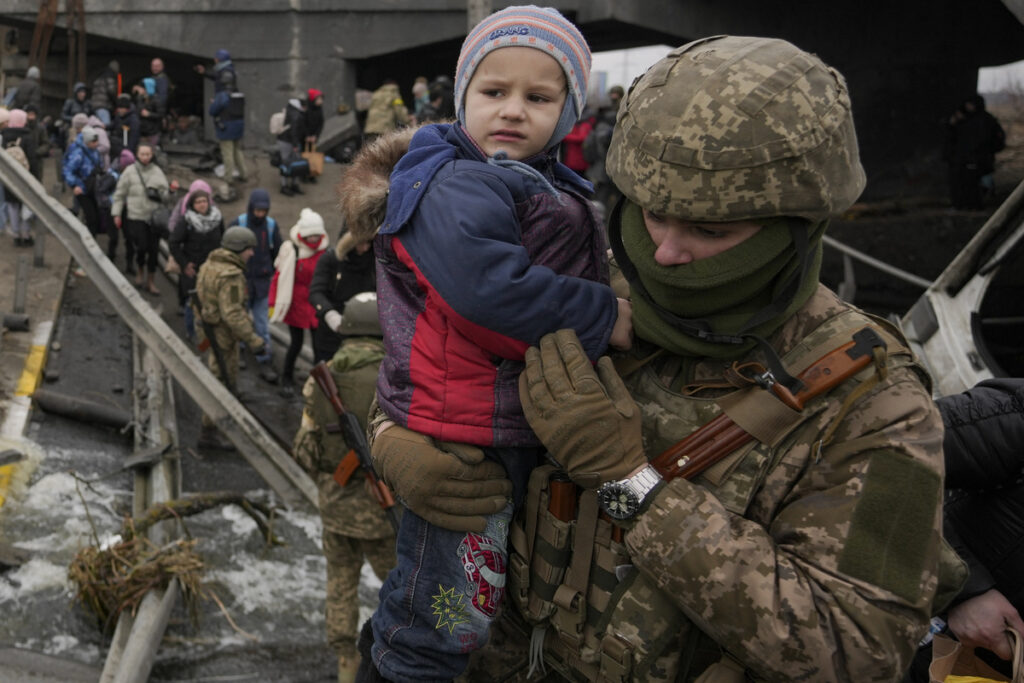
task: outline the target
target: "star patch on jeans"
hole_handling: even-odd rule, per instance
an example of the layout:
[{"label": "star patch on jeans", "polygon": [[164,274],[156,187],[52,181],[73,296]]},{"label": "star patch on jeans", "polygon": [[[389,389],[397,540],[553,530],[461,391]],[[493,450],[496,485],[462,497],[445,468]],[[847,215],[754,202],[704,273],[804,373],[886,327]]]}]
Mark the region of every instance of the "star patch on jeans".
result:
[{"label": "star patch on jeans", "polygon": [[439,584],[438,586],[440,593],[432,596],[434,602],[432,606],[433,612],[438,618],[435,631],[447,626],[449,633],[453,633],[454,627],[459,624],[470,621],[465,614],[465,607],[462,593],[456,595],[455,588],[446,589]]}]

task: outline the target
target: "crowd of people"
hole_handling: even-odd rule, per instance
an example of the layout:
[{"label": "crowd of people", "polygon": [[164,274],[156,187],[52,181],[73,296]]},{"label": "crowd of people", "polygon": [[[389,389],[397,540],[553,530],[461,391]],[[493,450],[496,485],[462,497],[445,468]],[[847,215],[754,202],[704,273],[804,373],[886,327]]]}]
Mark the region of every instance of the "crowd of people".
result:
[{"label": "crowd of people", "polygon": [[[1021,563],[996,550],[1021,544],[1019,492],[1024,412],[1019,383],[999,383],[935,403],[929,378],[898,329],[837,298],[818,278],[827,223],[855,203],[865,185],[845,78],[815,56],[781,39],[717,36],[675,48],[626,89],[617,86],[588,107],[591,51],[581,31],[555,9],[513,5],[489,16],[468,33],[452,78],[417,79],[410,110],[392,80],[366,98],[365,144],[338,186],[343,233],[332,247],[323,216],[305,207],[287,230],[272,216],[270,192],[253,189],[245,211],[228,223],[206,182],[195,180],[170,213],[167,229],[189,338],[209,344],[208,367],[229,387],[237,390],[240,347],[246,345],[285,398],[296,394],[296,360],[307,336],[369,439],[374,466],[403,508],[396,532],[347,460],[354,445],[338,429],[333,404],[310,377],[302,387],[303,412],[292,455],[318,485],[327,569],[327,634],[341,681],[523,680],[544,671],[547,680],[688,681],[925,681],[931,652],[919,646],[940,615],[951,633],[1006,660],[1005,628],[1024,629],[1014,571]],[[91,232],[108,222],[126,232],[136,283],[151,292],[160,232],[151,217],[177,187],[152,160],[162,132],[142,123],[166,108],[167,84],[155,59],[151,75],[123,94],[115,61],[102,78],[118,86],[105,99],[78,87],[62,111],[72,132],[62,173]],[[303,153],[323,128],[323,92],[311,89],[287,103],[276,132],[282,195],[301,194]],[[213,68],[196,71],[214,81],[217,130],[228,178],[248,176],[235,115],[244,104],[228,51],[219,50]],[[382,581],[379,605],[360,630],[356,592],[364,560]],[[3,133],[32,155],[27,110],[14,110]],[[270,323],[284,323],[291,336],[279,374],[272,367]],[[1005,525],[979,529],[972,512],[995,501]],[[204,415],[199,447],[232,448]],[[994,127],[967,111],[965,117],[994,138]]]}]

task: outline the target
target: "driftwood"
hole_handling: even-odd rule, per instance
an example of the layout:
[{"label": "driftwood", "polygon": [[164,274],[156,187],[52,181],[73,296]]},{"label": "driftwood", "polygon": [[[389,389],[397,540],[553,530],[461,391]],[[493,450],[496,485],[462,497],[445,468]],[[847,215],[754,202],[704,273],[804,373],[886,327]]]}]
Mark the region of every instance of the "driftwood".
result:
[{"label": "driftwood", "polygon": [[196,551],[194,539],[180,539],[158,548],[146,538],[146,531],[153,525],[163,521],[191,516],[221,505],[234,504],[242,508],[254,521],[268,544],[281,544],[271,528],[275,511],[267,505],[247,499],[244,495],[233,492],[210,492],[197,494],[152,506],[139,518],[126,518],[118,541],[104,547],[88,546],[79,551],[69,567],[68,577],[77,587],[77,599],[96,616],[103,631],[110,630],[120,614],[126,610],[134,614],[142,599],[151,589],[165,589],[173,578],[179,581],[184,602],[194,623],[198,617],[198,603],[200,599],[213,599],[231,621],[217,595],[203,587],[201,580],[204,564]]}]

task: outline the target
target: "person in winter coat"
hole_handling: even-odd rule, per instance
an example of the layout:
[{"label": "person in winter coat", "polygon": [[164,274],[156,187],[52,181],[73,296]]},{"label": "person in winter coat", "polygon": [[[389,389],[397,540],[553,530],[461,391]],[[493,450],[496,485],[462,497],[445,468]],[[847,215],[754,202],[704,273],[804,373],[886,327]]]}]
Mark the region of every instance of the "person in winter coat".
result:
[{"label": "person in winter coat", "polygon": [[[1024,378],[997,378],[983,381],[967,391],[937,399],[945,429],[943,447],[946,469],[945,486],[947,493],[944,510],[944,535],[968,567],[968,580],[943,616],[950,632],[967,648],[983,648],[1003,660],[1011,660],[1012,648],[1004,629],[1011,626],[1024,635],[1024,584],[1020,581],[1024,571],[1024,391]],[[930,680],[927,669],[933,655],[929,644],[921,648],[907,677],[906,682],[926,683]],[[983,655],[984,659],[1010,677],[1012,673],[1008,664]]]},{"label": "person in winter coat", "polygon": [[[248,307],[252,315],[255,332],[264,339],[263,352],[255,358],[260,364],[269,364],[272,359],[272,352],[269,322],[269,296],[271,281],[275,273],[274,263],[284,240],[276,220],[269,215],[271,205],[270,196],[267,190],[260,188],[255,188],[250,195],[246,212],[232,221],[232,225],[238,225],[248,228],[254,233],[256,240],[253,257],[249,261],[246,276],[248,292]],[[276,381],[276,377],[272,378],[270,369],[261,375],[269,381]]]},{"label": "person in winter coat", "polygon": [[28,105],[33,105],[38,109],[42,107],[41,92],[39,81],[41,75],[40,70],[37,66],[30,66],[26,72],[25,78],[21,80],[17,87],[17,90],[11,103],[11,109],[20,109],[24,110]]},{"label": "person in winter coat", "polygon": [[111,144],[111,158],[119,157],[121,151],[125,149],[134,152],[137,148],[141,136],[140,121],[132,101],[131,94],[125,93],[117,97],[113,120],[108,130]]},{"label": "person in winter coat", "polygon": [[190,191],[183,217],[176,225],[169,239],[169,251],[181,268],[178,281],[179,302],[184,306],[184,321],[187,335],[190,340],[195,339],[195,324],[192,308],[188,301],[189,291],[195,287],[196,274],[211,252],[219,246],[224,232],[224,222],[220,209],[213,204],[210,194],[202,190]]},{"label": "person in winter coat", "polygon": [[352,232],[345,232],[339,239],[335,249],[326,251],[317,263],[310,287],[309,300],[317,314],[318,324],[312,333],[314,362],[331,359],[343,340],[340,333],[346,301],[359,292],[376,292],[375,263],[371,240],[357,241]]},{"label": "person in winter coat", "polygon": [[[4,149],[19,147],[24,156],[27,167],[30,173],[33,165],[38,166],[35,141],[27,124],[27,113],[20,109],[11,109],[8,114],[7,126],[0,130],[0,143]],[[13,234],[15,246],[30,246],[35,243],[31,233],[33,219],[18,197],[8,192],[5,198],[4,211],[9,229]]]},{"label": "person in winter coat", "polygon": [[298,177],[292,172],[293,164],[301,159],[301,155],[307,135],[305,114],[306,108],[304,101],[298,98],[291,98],[286,106],[285,130],[277,136],[277,149],[281,159],[280,173],[281,193],[287,196],[291,196],[303,193],[298,184]]},{"label": "person in winter coat", "polygon": [[84,82],[78,82],[74,84],[72,97],[66,99],[61,110],[61,117],[69,126],[75,114],[83,113],[90,117],[94,113],[93,108],[88,98],[88,88]]},{"label": "person in winter coat", "polygon": [[985,109],[985,99],[981,95],[975,94],[963,102],[961,106],[951,117],[947,126],[945,158],[949,165],[949,179],[951,203],[955,209],[975,210],[983,208],[983,194],[982,179],[994,173],[995,153],[1005,148],[1005,132],[995,117]]},{"label": "person in winter coat", "polygon": [[[127,240],[132,241],[136,257],[137,271],[135,283],[139,288],[143,285],[144,273],[148,271],[145,280],[146,291],[157,296],[160,292],[155,283],[159,254],[160,226],[151,225],[152,212],[169,199],[170,192],[177,190],[177,181],[169,182],[161,169],[154,161],[154,148],[147,143],[140,143],[134,164],[121,173],[114,194],[111,210],[115,227],[125,232]],[[126,208],[126,217],[122,220],[122,212]]]},{"label": "person in winter coat", "polygon": [[151,76],[154,80],[155,84],[154,95],[157,102],[156,107],[160,110],[165,112],[169,109],[171,92],[173,87],[164,69],[164,64],[161,58],[157,57],[152,59],[150,64],[151,72]]},{"label": "person in winter coat", "polygon": [[90,115],[87,121],[87,125],[91,126],[97,133],[99,141],[97,150],[100,155],[102,168],[106,169],[109,168],[111,160],[110,152],[111,150],[111,144],[109,136],[106,130],[106,125],[100,118],[95,115]]},{"label": "person in winter coat", "polygon": [[[205,325],[202,331],[210,344],[208,366],[213,374],[232,390],[237,390],[237,379],[239,364],[239,343],[246,343],[256,354],[262,351],[263,340],[254,330],[245,308],[245,271],[247,262],[252,256],[256,237],[246,228],[235,226],[225,231],[218,248],[212,251],[199,270],[196,285],[196,294],[201,306],[201,312],[188,305],[194,316],[202,315],[202,321],[212,327],[212,336],[206,337]],[[197,447],[224,450],[234,450],[233,444],[218,431],[213,421],[204,413]]]},{"label": "person in winter coat", "polygon": [[213,193],[212,189],[208,183],[201,179],[195,179],[190,185],[186,194],[177,201],[171,213],[168,226],[168,233],[173,234],[176,230],[178,226],[183,220],[194,193],[198,191],[205,192],[211,199],[211,204],[216,207],[216,202],[213,201]]},{"label": "person in winter coat", "polygon": [[108,64],[92,82],[90,102],[96,115],[103,121],[105,126],[110,125],[115,103],[122,90],[120,67],[117,60],[111,60]]},{"label": "person in winter coat", "polygon": [[238,175],[238,182],[246,182],[247,170],[241,142],[245,129],[245,121],[244,98],[236,91],[223,88],[215,96],[209,108],[209,113],[214,119],[215,135],[219,143],[225,173],[224,177],[227,182],[234,183],[236,170]]},{"label": "person in winter coat", "polygon": [[[116,191],[116,184],[125,170],[130,168],[135,162],[135,155],[125,148],[107,171],[114,178],[114,191]],[[113,190],[108,200],[108,209],[111,213],[111,229],[108,233],[108,245],[107,254],[109,259],[114,262],[118,244],[123,230],[118,228],[112,212]],[[135,264],[135,251],[133,242],[126,234],[124,238],[125,250],[125,273],[129,275],[136,275],[137,271]],[[117,216],[121,221],[121,225],[125,225],[126,205]],[[102,200],[98,203],[103,204]]]},{"label": "person in winter coat", "polygon": [[363,132],[365,137],[369,141],[378,136],[409,124],[410,120],[409,113],[402,99],[397,83],[393,79],[388,79],[373,93]]},{"label": "person in winter coat", "polygon": [[72,143],[65,156],[62,170],[64,182],[70,187],[82,211],[85,223],[93,237],[101,231],[102,225],[95,193],[96,180],[102,171],[102,164],[97,148],[99,144],[98,132],[86,125]]},{"label": "person in winter coat", "polygon": [[237,76],[230,54],[226,49],[218,49],[215,54],[214,61],[214,69],[208,71],[204,64],[196,64],[193,69],[205,78],[213,81],[215,96],[223,92],[233,93],[238,91]]},{"label": "person in winter coat", "polygon": [[[370,494],[363,476],[357,472],[343,487],[332,476],[350,449],[343,436],[334,429],[338,418],[314,378],[310,377],[303,386],[303,411],[301,425],[293,440],[293,458],[315,481],[318,491],[318,507],[322,521],[322,542],[327,565],[326,627],[329,646],[338,654],[337,683],[351,683],[357,668],[356,638],[358,633],[360,573],[365,560],[379,579],[383,580],[395,563],[395,543],[394,532],[379,504]],[[363,430],[373,400],[377,375],[384,353],[375,295],[371,292],[364,292],[341,304],[349,311],[342,326],[347,340],[327,364],[344,405],[356,416]]]},{"label": "person in winter coat", "polygon": [[[516,399],[524,351],[547,333],[566,328],[577,330],[593,362],[611,345],[625,349],[630,345],[629,304],[610,289],[606,245],[588,200],[590,185],[555,159],[558,147],[584,108],[590,63],[590,50],[580,31],[555,9],[524,6],[497,11],[477,25],[464,41],[456,72],[458,122],[419,127],[390,176],[385,216],[374,244],[377,261],[377,289],[387,354],[377,387],[380,407],[395,423],[430,438],[481,447],[487,457],[504,465],[520,496],[489,517],[480,545],[497,566],[507,557],[508,525],[526,483],[544,454]],[[475,606],[460,632],[432,628],[430,597],[442,586],[461,585],[470,557],[459,547],[465,536],[434,526],[413,515],[402,515],[397,565],[380,591],[380,606],[372,618],[373,660],[387,679],[448,679],[459,676],[473,651],[486,641],[489,625],[496,615],[501,592],[487,587],[470,597]],[[361,175],[350,168],[342,183],[360,183]],[[537,42],[515,40],[526,31]],[[352,187],[339,195],[366,192]],[[414,544],[401,539],[424,539]]]},{"label": "person in winter coat", "polygon": [[290,230],[288,240],[283,243],[275,260],[275,271],[269,291],[270,323],[283,322],[289,327],[290,343],[286,353],[280,380],[282,396],[289,397],[294,395],[294,367],[303,344],[304,330],[313,330],[317,325],[316,313],[309,301],[309,288],[317,262],[328,246],[328,237],[325,231],[322,217],[312,209],[302,208],[298,222]]},{"label": "person in winter coat", "polygon": [[[466,577],[433,590],[442,632],[462,633],[478,599],[508,591],[491,645],[474,660],[491,680],[506,680],[529,659],[548,670],[546,680],[691,681],[898,681],[934,615],[964,582],[962,567],[942,538],[942,422],[929,390],[930,380],[899,331],[844,302],[818,282],[822,238],[830,218],[854,204],[865,185],[846,80],[819,58],[780,39],[718,35],[675,48],[635,81],[623,101],[609,149],[607,170],[624,197],[610,213],[609,241],[632,298],[635,347],[591,364],[576,334],[562,329],[528,350],[518,389],[528,422],[557,465],[536,477],[526,491],[531,524],[513,521],[514,555],[507,566],[497,566],[479,540],[486,512],[504,503],[508,490],[495,486],[493,464],[464,449],[454,454],[375,418],[369,426],[375,470],[416,514],[462,531]],[[708,469],[692,470],[695,440],[723,459]],[[856,364],[853,376],[820,373],[822,358]],[[740,441],[722,442],[724,432],[741,435]],[[807,398],[790,402],[782,388]]]},{"label": "person in winter coat", "polygon": [[166,111],[161,105],[159,99],[156,95],[156,78],[148,77],[143,79],[142,84],[136,85],[132,88],[133,97],[140,124],[140,140],[146,141],[156,149],[159,145],[163,128],[163,123]]},{"label": "person in winter coat", "polygon": [[[305,144],[304,149],[309,148],[315,149],[320,134],[324,125],[324,116],[322,107],[324,99],[323,92],[312,87],[307,93],[305,117]],[[301,178],[302,182],[313,183],[317,182],[316,176],[309,174]]]},{"label": "person in winter coat", "polygon": [[585,114],[584,118],[574,124],[573,128],[564,140],[562,147],[562,163],[583,177],[589,165],[583,155],[583,143],[593,128],[593,119]]},{"label": "person in winter coat", "polygon": [[43,162],[49,155],[51,147],[51,142],[44,125],[42,125],[38,119],[38,110],[31,104],[25,111],[27,118],[26,126],[35,145],[36,154],[35,165],[30,167],[30,171],[36,179],[42,181]]}]

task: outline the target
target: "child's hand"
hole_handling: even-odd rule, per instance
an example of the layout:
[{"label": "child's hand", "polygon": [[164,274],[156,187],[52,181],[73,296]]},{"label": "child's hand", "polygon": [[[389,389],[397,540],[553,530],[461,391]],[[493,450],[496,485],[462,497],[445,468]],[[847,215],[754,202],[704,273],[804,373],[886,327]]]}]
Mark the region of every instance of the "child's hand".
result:
[{"label": "child's hand", "polygon": [[632,310],[630,301],[618,297],[618,315],[616,320],[608,343],[614,348],[620,350],[627,350],[632,347],[633,330],[631,316]]}]

